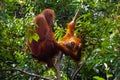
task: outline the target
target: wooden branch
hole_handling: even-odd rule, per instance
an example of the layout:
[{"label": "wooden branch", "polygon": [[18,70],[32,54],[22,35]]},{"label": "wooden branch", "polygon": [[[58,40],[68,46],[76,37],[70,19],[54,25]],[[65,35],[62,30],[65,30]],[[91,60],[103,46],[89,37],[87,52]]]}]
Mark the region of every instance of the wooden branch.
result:
[{"label": "wooden branch", "polygon": [[82,68],[83,66],[84,68],[84,66],[90,55],[91,54],[89,54],[83,63],[84,64],[80,64],[82,65],[76,70],[72,76],[72,80],[75,80],[75,78],[77,74]]},{"label": "wooden branch", "polygon": [[23,74],[29,75],[30,76],[37,77],[47,80],[51,80],[49,78],[39,75],[32,73],[27,72],[20,69],[13,68],[9,69],[1,69],[0,67],[0,71],[18,71],[22,73]]},{"label": "wooden branch", "polygon": [[57,80],[61,80],[60,75],[60,65],[63,54],[61,51],[58,56],[57,63],[56,61],[55,67],[57,78]]},{"label": "wooden branch", "polygon": [[76,20],[78,16],[78,15],[80,12],[80,7],[79,5],[77,12],[76,12],[74,17],[72,21],[75,22],[76,22]]},{"label": "wooden branch", "polygon": [[80,12],[79,8],[75,15],[72,21],[75,22],[76,22],[77,17],[79,12]]}]

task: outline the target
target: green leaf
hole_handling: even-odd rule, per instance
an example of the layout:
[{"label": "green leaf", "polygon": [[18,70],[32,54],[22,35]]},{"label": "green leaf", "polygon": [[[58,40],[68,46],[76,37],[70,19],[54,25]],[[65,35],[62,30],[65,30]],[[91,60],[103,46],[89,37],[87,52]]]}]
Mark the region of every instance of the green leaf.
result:
[{"label": "green leaf", "polygon": [[40,39],[38,34],[36,33],[35,32],[32,36],[32,40],[33,38],[36,42],[37,41]]},{"label": "green leaf", "polygon": [[49,70],[44,72],[44,76],[52,78],[55,76],[55,72],[51,69]]},{"label": "green leaf", "polygon": [[31,44],[32,41],[32,37],[29,38]]},{"label": "green leaf", "polygon": [[111,74],[107,74],[107,78],[113,77],[113,75]]},{"label": "green leaf", "polygon": [[104,78],[97,76],[92,77],[97,80],[106,80]]},{"label": "green leaf", "polygon": [[38,34],[37,33],[33,33],[29,38],[30,44],[32,41],[33,40],[38,41],[40,39]]}]

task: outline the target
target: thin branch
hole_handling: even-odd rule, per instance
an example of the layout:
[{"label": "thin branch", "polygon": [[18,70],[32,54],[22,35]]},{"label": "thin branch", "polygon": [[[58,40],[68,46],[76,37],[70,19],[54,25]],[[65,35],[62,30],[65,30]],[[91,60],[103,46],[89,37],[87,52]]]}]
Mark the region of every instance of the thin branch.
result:
[{"label": "thin branch", "polygon": [[80,7],[79,5],[77,12],[76,12],[74,17],[72,21],[75,22],[76,22],[76,20],[78,16],[78,15],[80,12]]},{"label": "thin branch", "polygon": [[77,17],[80,11],[80,9],[78,9],[72,21],[75,22],[76,22]]},{"label": "thin branch", "polygon": [[56,61],[55,68],[57,76],[57,80],[61,80],[60,77],[60,65],[62,57],[63,55],[61,51],[58,56],[57,63]]},{"label": "thin branch", "polygon": [[77,74],[82,68],[82,66],[83,68],[88,59],[90,55],[91,54],[89,54],[81,66],[76,70],[72,76],[72,80],[74,80]]},{"label": "thin branch", "polygon": [[37,77],[47,80],[51,80],[49,78],[36,74],[27,72],[20,69],[13,68],[9,69],[1,69],[0,67],[0,71],[18,71],[22,73],[23,74],[29,75],[30,76]]}]

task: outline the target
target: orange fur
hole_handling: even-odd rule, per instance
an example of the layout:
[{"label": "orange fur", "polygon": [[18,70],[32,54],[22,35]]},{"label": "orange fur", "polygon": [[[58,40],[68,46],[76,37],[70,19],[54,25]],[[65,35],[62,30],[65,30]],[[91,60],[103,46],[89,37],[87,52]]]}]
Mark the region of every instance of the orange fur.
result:
[{"label": "orange fur", "polygon": [[74,60],[77,62],[79,62],[81,57],[82,43],[81,39],[80,39],[75,36],[74,35],[75,23],[76,22],[72,21],[71,22],[67,24],[67,31],[65,35],[66,36],[63,36],[61,44],[63,44],[72,52],[70,54],[66,54],[68,55]]},{"label": "orange fur", "polygon": [[52,30],[53,23],[54,17],[54,11],[50,9],[45,9],[42,13],[36,16],[35,18],[32,22],[32,24],[36,24],[35,31],[31,31],[28,33],[32,34],[37,33],[39,35],[39,39],[38,41],[32,40],[32,42],[30,42],[30,38],[27,39],[27,43],[30,49],[32,56],[38,60],[38,61],[46,63],[49,66],[47,67],[52,67],[54,66],[53,63],[54,56],[59,53],[60,50],[65,53],[67,54],[70,53],[69,49],[67,49],[65,45],[57,43],[56,39],[54,38],[54,34]]}]

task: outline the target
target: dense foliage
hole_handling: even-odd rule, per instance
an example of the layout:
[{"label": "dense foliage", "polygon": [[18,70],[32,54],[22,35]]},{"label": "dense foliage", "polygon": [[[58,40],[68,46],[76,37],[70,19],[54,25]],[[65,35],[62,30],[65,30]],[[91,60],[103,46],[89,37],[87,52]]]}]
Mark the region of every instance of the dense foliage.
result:
[{"label": "dense foliage", "polygon": [[[82,37],[80,36],[85,36],[85,40],[84,42],[85,44],[83,52],[82,51],[83,56],[81,61],[77,66],[76,68],[75,68],[76,64],[68,57],[63,56],[62,60],[60,68],[61,68],[60,75],[61,73],[61,80],[71,80],[75,69],[81,67],[76,76],[75,75],[76,80],[114,80],[119,80],[120,78],[120,1],[118,0],[64,0],[1,0],[0,3],[0,79],[9,80],[17,80],[21,79],[25,80],[29,79],[34,80],[42,78],[47,77],[51,79],[55,79],[56,78],[56,74],[53,69],[49,69],[44,65],[39,64],[39,63],[32,58],[30,54],[30,51],[24,52],[24,46],[26,45],[25,40],[28,35],[27,32],[31,21],[34,17],[36,15],[40,13],[43,9],[48,8],[54,9],[56,14],[55,25],[55,35],[56,39],[61,40],[62,36],[65,34],[66,28],[65,30],[66,24],[67,22],[71,21],[74,16],[75,12],[79,7],[80,11],[77,21],[76,28],[75,32],[77,36]],[[28,73],[33,73],[38,75],[31,75]]]}]

